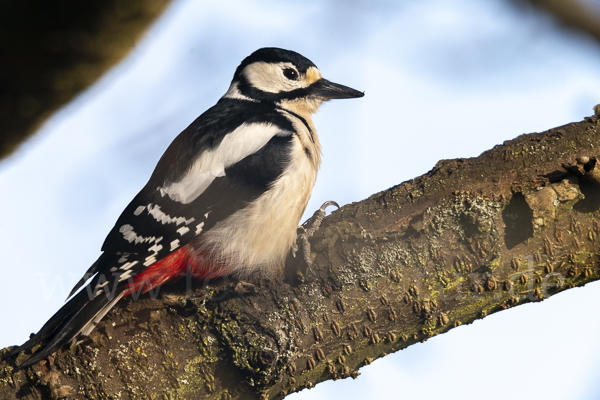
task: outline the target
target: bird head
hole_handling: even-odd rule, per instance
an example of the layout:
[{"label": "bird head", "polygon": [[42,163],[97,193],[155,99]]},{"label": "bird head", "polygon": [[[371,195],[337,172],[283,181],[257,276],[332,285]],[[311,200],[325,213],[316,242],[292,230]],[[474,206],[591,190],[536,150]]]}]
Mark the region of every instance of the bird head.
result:
[{"label": "bird head", "polygon": [[236,98],[264,102],[271,102],[283,108],[310,114],[316,112],[323,101],[334,99],[352,98],[363,97],[364,93],[348,87],[325,80],[315,64],[297,52],[276,48],[263,48],[256,51],[242,61],[235,73],[230,88],[225,97]]}]

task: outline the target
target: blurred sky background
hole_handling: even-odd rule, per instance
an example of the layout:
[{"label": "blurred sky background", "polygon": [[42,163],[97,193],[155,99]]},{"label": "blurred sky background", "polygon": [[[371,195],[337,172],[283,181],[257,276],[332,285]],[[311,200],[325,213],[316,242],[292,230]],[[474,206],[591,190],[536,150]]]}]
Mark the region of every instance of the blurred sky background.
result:
[{"label": "blurred sky background", "polygon": [[[323,202],[331,199],[345,205],[427,172],[441,159],[472,157],[522,133],[539,132],[593,115],[592,107],[600,102],[600,46],[587,36],[558,28],[552,19],[532,10],[515,8],[507,0],[335,1],[306,0],[302,2],[222,0],[218,2],[176,0],[128,58],[46,123],[42,130],[12,157],[0,163],[0,218],[1,313],[0,348],[22,343],[60,307],[70,289],[99,254],[101,244],[123,208],[146,182],[160,155],[177,134],[225,93],[238,63],[258,47],[275,46],[294,50],[314,61],[327,79],[367,92],[363,99],[333,101],[324,105],[314,119],[323,145],[323,165],[308,209],[311,213]],[[360,370],[359,379],[324,383],[290,396],[289,400],[354,399],[561,399],[590,400],[600,398],[600,317],[600,281],[536,303],[501,312],[381,359]]]}]

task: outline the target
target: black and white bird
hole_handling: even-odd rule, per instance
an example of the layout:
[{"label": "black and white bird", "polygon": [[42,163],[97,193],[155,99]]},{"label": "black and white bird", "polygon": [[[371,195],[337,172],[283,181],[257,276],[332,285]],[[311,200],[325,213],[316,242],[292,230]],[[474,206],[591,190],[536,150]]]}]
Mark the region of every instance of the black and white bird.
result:
[{"label": "black and white bird", "polygon": [[[4,359],[44,342],[42,347],[18,368],[34,364],[70,342],[74,343],[90,333],[107,312],[122,298],[131,294],[138,295],[188,273],[202,280],[229,274],[242,276],[259,271],[266,272],[280,267],[296,240],[298,224],[311,194],[321,160],[321,146],[311,117],[326,100],[362,97],[364,93],[323,79],[320,72],[312,62],[296,52],[275,48],[261,48],[243,60],[236,70],[228,91],[214,106],[206,111],[177,136],[160,159],[149,181],[125,209],[103,243],[101,255],[71,292],[72,298],[27,342],[4,355]],[[72,295],[90,279],[84,290]]]}]

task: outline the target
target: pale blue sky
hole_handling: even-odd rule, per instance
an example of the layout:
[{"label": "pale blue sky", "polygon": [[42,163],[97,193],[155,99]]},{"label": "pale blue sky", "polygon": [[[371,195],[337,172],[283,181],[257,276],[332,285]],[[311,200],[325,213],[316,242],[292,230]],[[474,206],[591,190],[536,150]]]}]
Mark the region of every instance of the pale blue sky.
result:
[{"label": "pale blue sky", "polygon": [[[326,78],[367,92],[365,98],[327,103],[315,117],[324,152],[323,165],[308,210],[313,210],[326,200],[353,202],[429,171],[439,159],[474,156],[519,134],[545,130],[592,115],[592,107],[600,101],[600,47],[589,38],[558,29],[550,18],[509,8],[507,0],[337,1],[220,1],[176,0],[130,56],[93,87],[52,118],[17,154],[0,164],[1,209],[0,232],[0,262],[4,276],[0,283],[0,298],[5,329],[0,332],[0,347],[21,343],[60,307],[67,293],[98,255],[104,238],[127,203],[145,183],[160,155],[174,136],[225,93],[238,62],[259,47],[274,46],[296,50],[316,63]],[[600,396],[597,374],[600,369],[599,321],[596,308],[600,301],[599,282],[555,296],[545,302],[511,309],[391,355],[362,370],[358,380],[328,382],[289,397],[294,400],[389,398],[420,399],[595,399]]]}]

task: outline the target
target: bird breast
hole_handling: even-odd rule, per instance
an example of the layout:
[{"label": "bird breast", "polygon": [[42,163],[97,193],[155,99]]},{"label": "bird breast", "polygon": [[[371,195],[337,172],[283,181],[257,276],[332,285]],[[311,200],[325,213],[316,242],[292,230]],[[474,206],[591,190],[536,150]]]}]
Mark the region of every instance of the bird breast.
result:
[{"label": "bird breast", "polygon": [[243,276],[259,270],[267,273],[282,266],[289,251],[296,239],[298,225],[310,197],[316,178],[320,161],[320,145],[310,117],[303,122],[298,117],[285,113],[294,125],[295,131],[290,150],[290,161],[283,172],[261,196],[246,207],[237,211],[208,231],[201,238],[197,247],[198,254],[210,254],[212,263],[226,263],[233,273]]}]

